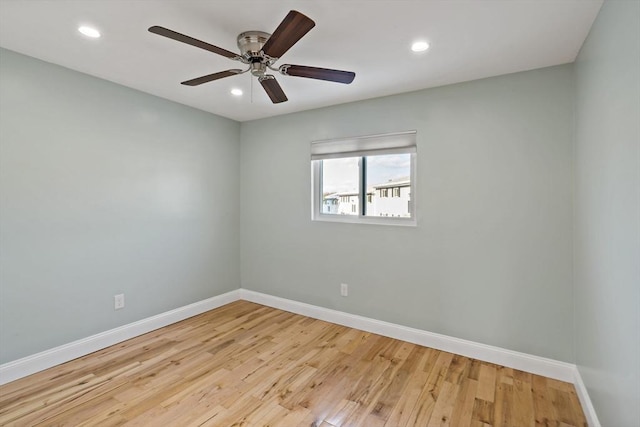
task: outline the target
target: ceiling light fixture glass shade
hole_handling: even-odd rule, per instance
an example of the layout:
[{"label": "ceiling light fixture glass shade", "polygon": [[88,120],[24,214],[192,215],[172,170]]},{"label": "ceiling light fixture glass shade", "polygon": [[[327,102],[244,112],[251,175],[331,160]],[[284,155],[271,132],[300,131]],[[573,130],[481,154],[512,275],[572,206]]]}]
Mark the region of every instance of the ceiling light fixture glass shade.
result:
[{"label": "ceiling light fixture glass shade", "polygon": [[99,38],[101,35],[99,31],[94,28],[86,26],[80,26],[78,29],[79,32],[84,35],[91,38]]},{"label": "ceiling light fixture glass shade", "polygon": [[425,51],[429,48],[429,44],[425,41],[417,41],[412,44],[411,49],[412,51],[417,52],[421,52]]}]

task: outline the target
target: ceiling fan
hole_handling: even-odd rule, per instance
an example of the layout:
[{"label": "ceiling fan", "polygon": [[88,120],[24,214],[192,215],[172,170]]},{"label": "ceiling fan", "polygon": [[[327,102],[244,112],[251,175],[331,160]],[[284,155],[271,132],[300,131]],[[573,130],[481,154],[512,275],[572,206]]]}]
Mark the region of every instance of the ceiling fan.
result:
[{"label": "ceiling fan", "polygon": [[249,66],[246,70],[232,69],[203,76],[180,83],[189,86],[195,86],[223,78],[245,73],[249,71],[256,77],[273,103],[280,103],[288,100],[280,85],[272,74],[267,74],[267,69],[279,72],[283,75],[323,80],[347,84],[351,83],[355,77],[355,73],[346,71],[298,65],[285,64],[275,68],[274,63],[296,43],[315,26],[315,22],[300,12],[291,10],[272,34],[259,31],[246,31],[237,36],[237,45],[242,53],[238,54],[166,28],[159,26],[152,26],[148,30],[153,33],[209,51],[243,63]]}]

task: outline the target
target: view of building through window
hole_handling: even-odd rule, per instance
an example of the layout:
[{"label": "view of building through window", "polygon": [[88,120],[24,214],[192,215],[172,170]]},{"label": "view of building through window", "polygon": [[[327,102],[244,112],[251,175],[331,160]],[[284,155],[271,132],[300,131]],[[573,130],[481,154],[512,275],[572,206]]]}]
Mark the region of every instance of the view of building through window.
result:
[{"label": "view of building through window", "polygon": [[352,157],[350,158],[327,159],[322,161],[322,194],[323,198],[322,213],[331,214],[354,215],[359,215],[359,171],[360,157]]},{"label": "view of building through window", "polygon": [[359,191],[360,186],[361,166],[365,171],[364,175],[366,191],[365,216],[386,217],[402,217],[409,218],[411,210],[411,154],[401,154],[383,155],[330,159],[322,160],[322,214],[351,215],[359,215],[361,207]]}]

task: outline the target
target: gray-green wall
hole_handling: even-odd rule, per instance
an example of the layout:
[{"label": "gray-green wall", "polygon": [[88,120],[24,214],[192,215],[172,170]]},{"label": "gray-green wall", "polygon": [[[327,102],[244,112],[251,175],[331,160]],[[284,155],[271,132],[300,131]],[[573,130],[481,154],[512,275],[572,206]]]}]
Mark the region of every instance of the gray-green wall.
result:
[{"label": "gray-green wall", "polygon": [[[241,276],[243,288],[483,343],[565,361],[573,361],[572,324],[572,172],[573,94],[572,65],[566,65],[244,123],[241,127]],[[309,153],[312,140],[410,130],[418,131],[417,228],[311,222]],[[340,297],[339,283],[350,284],[350,297]]]},{"label": "gray-green wall", "polygon": [[[141,93],[121,86],[5,50],[0,50],[0,364],[235,289],[239,288],[239,123]],[[127,307],[114,312],[113,295],[124,292]]]},{"label": "gray-green wall", "polygon": [[635,427],[640,425],[640,1],[606,1],[603,6],[579,55],[576,64],[575,199],[575,270],[576,362],[600,420],[603,426]]}]

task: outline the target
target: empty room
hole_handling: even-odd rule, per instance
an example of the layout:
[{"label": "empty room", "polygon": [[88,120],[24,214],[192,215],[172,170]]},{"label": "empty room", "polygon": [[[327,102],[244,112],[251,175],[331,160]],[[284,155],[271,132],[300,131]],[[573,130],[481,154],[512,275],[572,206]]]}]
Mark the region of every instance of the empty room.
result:
[{"label": "empty room", "polygon": [[473,426],[640,427],[640,0],[0,0],[0,426],[99,426],[342,427]]}]

